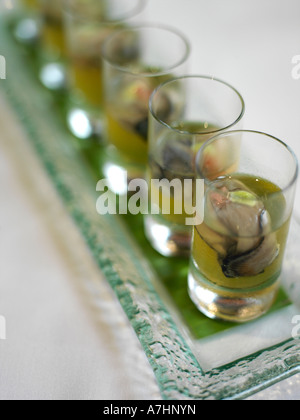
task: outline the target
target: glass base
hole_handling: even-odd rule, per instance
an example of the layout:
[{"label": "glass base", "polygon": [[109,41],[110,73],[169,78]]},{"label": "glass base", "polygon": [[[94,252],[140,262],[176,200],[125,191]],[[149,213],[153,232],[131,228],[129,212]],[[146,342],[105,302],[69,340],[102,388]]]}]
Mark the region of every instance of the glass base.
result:
[{"label": "glass base", "polygon": [[102,113],[100,109],[96,110],[90,109],[84,109],[80,107],[74,107],[68,111],[67,116],[67,121],[68,127],[72,134],[77,138],[83,140],[87,140],[91,138],[96,139],[103,144],[104,125]]},{"label": "glass base", "polygon": [[177,256],[189,258],[191,251],[191,247],[192,231],[191,227],[169,223],[161,215],[147,215],[145,218],[145,233],[153,248],[162,255],[168,257],[175,257]]},{"label": "glass base", "polygon": [[132,180],[139,179],[145,180],[146,165],[131,163],[125,159],[122,159],[122,157],[117,151],[114,146],[108,145],[106,149],[104,162],[103,165],[103,173],[108,182],[109,187],[112,192],[118,195],[124,195],[128,193],[128,188],[129,184]]},{"label": "glass base", "polygon": [[17,41],[23,44],[28,45],[32,45],[36,43],[39,37],[40,33],[40,27],[38,22],[36,18],[32,16],[26,16],[19,20],[16,25],[14,29],[14,35]]},{"label": "glass base", "polygon": [[41,70],[40,68],[39,76],[41,83],[48,89],[52,91],[58,91],[66,89],[67,85],[67,80],[65,66],[62,62],[46,62],[42,63]]},{"label": "glass base", "polygon": [[276,299],[280,284],[280,278],[271,282],[263,287],[261,286],[254,289],[248,289],[244,290],[236,289],[229,289],[217,286],[216,284],[211,283],[200,274],[192,261],[192,265],[188,279],[188,289],[190,297],[196,306],[203,314],[212,319],[218,319],[232,322],[241,323],[247,322],[258,318],[266,313],[271,307]]}]

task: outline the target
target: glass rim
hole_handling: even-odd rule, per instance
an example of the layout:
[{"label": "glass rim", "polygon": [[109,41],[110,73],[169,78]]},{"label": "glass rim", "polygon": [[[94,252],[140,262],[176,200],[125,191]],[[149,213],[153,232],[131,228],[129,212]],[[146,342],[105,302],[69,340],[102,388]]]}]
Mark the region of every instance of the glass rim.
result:
[{"label": "glass rim", "polygon": [[[243,117],[245,113],[245,102],[242,96],[237,89],[230,84],[220,79],[213,76],[205,75],[184,75],[186,76],[177,77],[169,80],[163,83],[156,88],[153,92],[150,98],[149,105],[149,109],[151,114],[155,120],[169,129],[180,134],[187,135],[197,135],[201,136],[214,135],[223,131],[229,129],[238,123]],[[173,127],[161,119],[157,116],[153,109],[153,104],[155,95],[163,88],[167,85],[181,80],[187,80],[189,79],[204,80],[217,82],[229,88],[236,93],[241,102],[241,106],[242,110],[237,119],[233,122],[225,127],[215,130],[207,131],[203,132],[182,130]]]},{"label": "glass rim", "polygon": [[[172,71],[186,62],[190,55],[191,51],[191,46],[190,42],[185,35],[181,31],[174,27],[165,24],[145,23],[144,24],[140,23],[131,26],[127,28],[124,28],[117,30],[106,38],[101,50],[102,59],[111,66],[115,69],[121,72],[128,74],[145,77],[156,77],[166,75]],[[129,68],[125,66],[120,65],[111,60],[105,52],[107,46],[111,40],[122,33],[127,32],[141,31],[146,29],[161,30],[170,33],[177,36],[178,38],[182,40],[185,47],[185,51],[183,57],[177,62],[171,66],[160,71],[154,72],[142,72],[134,71]]]},{"label": "glass rim", "polygon": [[261,131],[242,129],[244,130],[236,130],[224,132],[217,135],[207,140],[202,146],[198,152],[196,158],[196,175],[201,177],[204,181],[207,186],[212,190],[215,188],[211,188],[211,184],[221,178],[221,177],[211,180],[204,176],[199,169],[199,160],[202,155],[205,148],[217,140],[223,137],[233,136],[234,135],[249,134],[261,136],[268,138],[270,141],[274,141],[282,146],[286,150],[287,150],[294,160],[295,168],[293,175],[285,187],[280,188],[280,191],[271,192],[267,194],[267,197],[270,197],[287,192],[290,188],[294,186],[297,181],[299,174],[299,162],[297,157],[295,153],[292,148],[283,141],[276,137],[267,133]]},{"label": "glass rim", "polygon": [[[123,15],[121,15],[117,18],[113,19],[108,19],[108,18],[101,20],[99,20],[96,18],[91,19],[92,24],[93,23],[106,24],[115,24],[123,22],[138,14],[144,9],[146,4],[147,4],[148,0],[137,0],[137,4],[130,11],[126,12],[125,11]],[[69,5],[69,4],[71,0],[65,0],[63,3],[63,13],[69,17],[75,18],[83,22],[87,22],[89,19],[81,16],[80,15],[75,9],[75,6]]]}]

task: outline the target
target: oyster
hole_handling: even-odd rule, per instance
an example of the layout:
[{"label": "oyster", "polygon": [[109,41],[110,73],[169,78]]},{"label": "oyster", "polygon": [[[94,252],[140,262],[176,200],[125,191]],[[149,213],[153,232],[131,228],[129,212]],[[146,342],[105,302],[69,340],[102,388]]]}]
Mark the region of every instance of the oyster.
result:
[{"label": "oyster", "polygon": [[161,92],[157,92],[156,94],[158,98],[156,110],[155,110],[157,118],[158,118],[163,121],[169,120],[168,119],[174,110],[172,105],[171,98],[165,93]]},{"label": "oyster", "polygon": [[134,129],[135,132],[140,135],[141,138],[143,138],[143,140],[147,141],[148,137],[148,129],[149,121],[148,117],[144,117],[146,118],[142,119],[135,124]]},{"label": "oyster", "polygon": [[[159,82],[159,80],[149,78],[149,79],[142,78],[129,82],[125,89],[122,92],[120,100],[122,104],[123,112],[119,114],[118,118],[121,122],[123,126],[125,126],[130,130],[139,135],[146,143],[148,139],[149,112],[149,108],[148,106],[150,97],[155,87],[155,84]],[[162,94],[160,97],[157,113],[160,118],[165,118],[172,112],[172,106],[171,102],[167,96]]]},{"label": "oyster", "polygon": [[270,216],[263,203],[255,194],[240,181],[230,178],[224,178],[213,183],[213,189],[208,190],[206,198],[206,213],[205,218],[206,222],[201,227],[201,236],[206,243],[218,253],[219,262],[226,277],[231,278],[250,276],[255,276],[264,272],[265,269],[273,263],[278,256],[279,250],[276,234],[272,232],[271,220]]},{"label": "oyster", "polygon": [[155,160],[154,157],[150,157],[150,167],[152,171],[152,179],[167,179],[171,181],[175,179],[192,179],[194,176],[194,158],[191,141],[188,139],[183,139],[179,142],[171,136],[171,138],[165,138],[159,148],[158,155]]},{"label": "oyster", "polygon": [[174,179],[174,177],[183,178],[181,179],[190,178],[193,174],[193,154],[191,146],[188,142],[181,141],[180,143],[178,142],[167,144],[163,151],[163,164],[165,169],[165,173],[166,177]]}]

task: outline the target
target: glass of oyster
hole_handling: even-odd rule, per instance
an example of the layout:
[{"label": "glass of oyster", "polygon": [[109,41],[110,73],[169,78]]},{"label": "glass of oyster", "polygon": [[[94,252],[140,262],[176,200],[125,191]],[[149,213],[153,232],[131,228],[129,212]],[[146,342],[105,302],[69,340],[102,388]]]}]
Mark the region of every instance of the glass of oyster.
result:
[{"label": "glass of oyster", "polygon": [[[251,131],[232,131],[216,136],[205,143],[197,155],[196,166],[198,177],[205,180],[204,222],[194,227],[191,264],[188,283],[189,294],[199,310],[209,317],[236,322],[245,322],[256,318],[267,312],[273,304],[280,286],[282,266],[293,207],[298,173],[297,160],[292,150],[280,140],[263,133]],[[229,155],[238,151],[238,158],[233,168]],[[234,152],[231,145],[236,141],[240,146]]]},{"label": "glass of oyster", "polygon": [[[186,219],[192,217],[194,210],[193,190],[195,186],[195,159],[198,151],[206,140],[230,127],[241,128],[245,107],[243,99],[237,90],[223,81],[208,76],[185,76],[165,82],[153,93],[150,103],[150,118],[148,168],[148,179],[151,184],[150,196],[151,210],[145,218],[145,229],[146,235],[154,248],[164,256],[190,256],[192,232],[192,227]],[[237,160],[237,152],[239,144],[233,144],[228,157],[234,166]],[[178,183],[178,188],[168,189],[162,185],[169,183]],[[216,160],[221,159],[226,150],[218,150]],[[164,208],[163,201],[169,201],[172,206]],[[152,180],[159,180],[160,184],[153,185]]]},{"label": "glass of oyster", "polygon": [[117,29],[125,27],[131,19],[141,12],[145,4],[145,0],[66,0],[64,8],[64,21],[69,63],[70,108],[68,114],[68,125],[75,136],[84,139],[94,136],[101,137],[103,132],[102,110],[103,106],[102,67],[101,51],[104,40]]},{"label": "glass of oyster", "polygon": [[[104,68],[105,111],[107,126],[107,136],[108,144],[107,153],[108,157],[104,169],[108,178],[114,178],[111,188],[116,192],[126,192],[128,180],[145,177],[148,149],[148,127],[149,99],[154,89],[163,82],[177,75],[185,73],[190,52],[189,44],[185,37],[175,29],[166,26],[144,25],[134,27],[116,32],[106,40],[103,50]],[[171,105],[167,98],[163,98],[161,105],[164,113],[169,114]]]}]

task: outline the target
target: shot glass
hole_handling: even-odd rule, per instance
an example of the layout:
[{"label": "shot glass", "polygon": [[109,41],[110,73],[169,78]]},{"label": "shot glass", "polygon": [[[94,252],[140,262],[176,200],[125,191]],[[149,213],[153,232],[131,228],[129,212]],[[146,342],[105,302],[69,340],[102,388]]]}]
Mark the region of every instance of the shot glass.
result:
[{"label": "shot glass", "polygon": [[41,37],[40,54],[41,60],[40,79],[44,86],[51,90],[57,90],[64,89],[66,85],[65,63],[64,62],[66,50],[66,46],[63,25],[63,0],[39,0],[40,5],[41,23]]},{"label": "shot glass", "polygon": [[[203,143],[211,137],[232,127],[241,128],[245,107],[243,99],[237,90],[223,81],[208,76],[186,76],[168,81],[155,90],[150,101],[149,148],[148,179],[151,184],[149,200],[151,204],[148,214],[145,218],[145,233],[153,247],[164,256],[182,256],[189,257],[191,250],[192,226],[186,223],[187,216],[194,212],[194,203],[193,194],[195,175],[195,157]],[[158,184],[159,190],[153,185],[152,180],[169,181],[169,182],[180,181],[181,191],[173,191]],[[170,200],[170,210],[161,208],[164,200]]]},{"label": "shot glass", "polygon": [[[189,43],[183,35],[173,28],[162,26],[144,25],[118,31],[108,38],[103,47],[105,98],[105,113],[106,117],[108,146],[107,151],[107,161],[104,167],[104,171],[111,183],[111,188],[115,193],[126,192],[127,188],[127,182],[132,179],[145,177],[148,148],[148,125],[149,99],[154,89],[163,82],[171,78],[185,73],[187,67],[190,50]],[[169,104],[165,102],[165,112],[169,112]]]},{"label": "shot glass", "polygon": [[101,49],[105,39],[116,29],[126,27],[129,21],[143,10],[146,0],[66,0],[64,7],[64,17],[69,63],[70,108],[68,114],[68,126],[76,137],[86,139],[94,135],[101,137],[103,130],[103,94]]},{"label": "shot glass", "polygon": [[204,222],[194,228],[191,264],[188,282],[189,294],[199,310],[209,317],[241,323],[255,319],[268,311],[276,298],[281,279],[282,266],[293,207],[298,173],[297,160],[292,150],[281,141],[267,134],[251,131],[234,131],[218,135],[208,141],[201,149],[196,159],[197,176],[205,181],[206,189],[204,203]]}]

